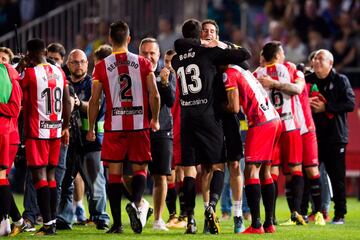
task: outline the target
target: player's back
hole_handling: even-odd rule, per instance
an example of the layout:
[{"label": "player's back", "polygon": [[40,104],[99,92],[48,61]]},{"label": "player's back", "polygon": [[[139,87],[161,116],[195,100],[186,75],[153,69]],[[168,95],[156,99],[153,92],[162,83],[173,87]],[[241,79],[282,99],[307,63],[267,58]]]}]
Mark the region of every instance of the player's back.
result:
[{"label": "player's back", "polygon": [[24,91],[24,110],[25,132],[25,137],[43,139],[61,138],[62,120],[62,107],[63,91],[66,84],[66,80],[65,75],[61,69],[54,65],[46,63],[25,69],[23,77],[21,81],[21,85]]},{"label": "player's back", "polygon": [[146,81],[148,75],[151,71],[151,63],[146,59],[130,52],[117,52],[110,55],[98,63],[95,67],[93,78],[94,80],[98,80],[102,83],[106,99],[105,126],[104,124],[105,131],[129,131],[145,129],[149,127],[148,112],[148,91]]},{"label": "player's back", "polygon": [[237,86],[239,93],[239,101],[246,116],[250,127],[255,126],[280,117],[272,104],[266,91],[254,76],[249,72],[236,65],[230,65],[226,71],[223,79],[227,90]]},{"label": "player's back", "polygon": [[212,55],[216,53],[211,49],[207,49],[200,46],[191,46],[191,47],[179,49],[175,49],[178,53],[173,57],[172,64],[177,73],[180,89],[180,103],[182,108],[181,115],[183,117],[189,117],[209,115],[214,115],[214,93],[213,89],[216,72],[216,67],[212,61]]}]

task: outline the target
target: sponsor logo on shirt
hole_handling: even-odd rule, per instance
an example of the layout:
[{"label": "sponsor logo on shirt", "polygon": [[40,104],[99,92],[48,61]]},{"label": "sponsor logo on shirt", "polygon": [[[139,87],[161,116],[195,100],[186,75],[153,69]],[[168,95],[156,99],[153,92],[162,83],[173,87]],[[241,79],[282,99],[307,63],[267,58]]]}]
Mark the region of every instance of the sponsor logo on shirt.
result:
[{"label": "sponsor logo on shirt", "polygon": [[206,104],[208,103],[208,99],[198,99],[190,101],[180,100],[181,106],[185,106],[183,107],[190,106],[194,106],[199,105]]},{"label": "sponsor logo on shirt", "polygon": [[139,115],[143,114],[143,107],[141,106],[134,106],[132,107],[121,107],[113,108],[112,110],[112,114],[113,116],[126,115]]},{"label": "sponsor logo on shirt", "polygon": [[57,129],[62,128],[62,121],[60,120],[58,121],[40,121],[40,128],[43,129]]}]

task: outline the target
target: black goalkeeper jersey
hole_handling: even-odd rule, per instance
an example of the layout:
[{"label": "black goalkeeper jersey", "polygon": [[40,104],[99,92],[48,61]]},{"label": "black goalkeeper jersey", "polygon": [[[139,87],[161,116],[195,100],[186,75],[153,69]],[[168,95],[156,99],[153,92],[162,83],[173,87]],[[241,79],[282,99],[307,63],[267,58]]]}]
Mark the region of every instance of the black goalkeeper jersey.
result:
[{"label": "black goalkeeper jersey", "polygon": [[233,50],[227,49],[222,49],[217,47],[213,48],[207,48],[200,46],[199,40],[177,39],[174,44],[177,55],[174,56],[172,60],[172,65],[176,72],[179,83],[181,111],[181,117],[195,117],[215,114],[214,105],[215,96],[214,91],[214,83],[218,78],[215,77],[217,72],[216,66],[220,65],[224,65],[232,63],[239,63],[250,58],[250,54],[245,48]]}]

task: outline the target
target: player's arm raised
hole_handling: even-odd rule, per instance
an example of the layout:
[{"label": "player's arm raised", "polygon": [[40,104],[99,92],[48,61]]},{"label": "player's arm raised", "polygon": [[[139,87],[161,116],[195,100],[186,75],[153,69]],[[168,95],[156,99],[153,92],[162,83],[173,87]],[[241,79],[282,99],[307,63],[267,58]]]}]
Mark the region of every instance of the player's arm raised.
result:
[{"label": "player's arm raised", "polygon": [[101,82],[97,80],[93,80],[92,88],[92,92],[91,96],[89,100],[88,109],[89,129],[86,138],[89,141],[95,141],[96,136],[95,133],[95,124],[97,116],[98,116],[101,98],[103,87]]},{"label": "player's arm raised", "polygon": [[150,72],[147,76],[147,86],[149,94],[149,102],[151,110],[152,116],[151,123],[150,121],[150,126],[153,131],[156,131],[160,129],[159,119],[160,103],[160,95],[157,88],[156,84],[156,80],[155,76],[153,72]]}]

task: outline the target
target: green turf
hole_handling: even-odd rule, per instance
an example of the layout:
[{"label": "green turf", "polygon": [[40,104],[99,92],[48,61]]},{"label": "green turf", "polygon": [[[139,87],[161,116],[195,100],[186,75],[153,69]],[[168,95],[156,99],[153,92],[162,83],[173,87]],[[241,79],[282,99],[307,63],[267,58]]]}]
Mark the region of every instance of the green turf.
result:
[{"label": "green turf", "polygon": [[[125,231],[122,235],[104,234],[103,231],[96,230],[95,226],[74,226],[73,230],[69,231],[58,231],[56,236],[45,237],[47,239],[82,239],[86,240],[99,239],[152,239],[156,240],[175,239],[194,239],[198,240],[207,239],[280,239],[305,239],[309,240],[324,239],[360,239],[360,202],[353,198],[348,198],[348,212],[345,225],[334,225],[328,224],[325,226],[316,226],[312,223],[307,226],[277,226],[277,233],[273,234],[257,235],[237,235],[233,234],[233,227],[232,220],[226,221],[221,221],[221,233],[218,235],[206,235],[202,234],[203,224],[203,206],[200,196],[197,197],[196,218],[199,232],[195,235],[183,235],[184,230],[171,230],[168,232],[156,232],[152,230],[153,217],[150,218],[142,234],[134,234],[130,227],[128,217],[124,209],[122,216]],[[277,209],[277,217],[279,222],[285,221],[289,216],[288,209],[284,198],[279,198]],[[18,239],[43,239],[44,237],[37,237],[33,236],[29,233],[24,233],[17,236]],[[16,201],[19,207],[22,208],[22,196],[16,196]],[[168,217],[167,210],[163,218],[166,221]],[[246,222],[247,227],[250,223]],[[145,197],[149,200],[150,197]],[[126,205],[123,202],[123,207]]]}]

